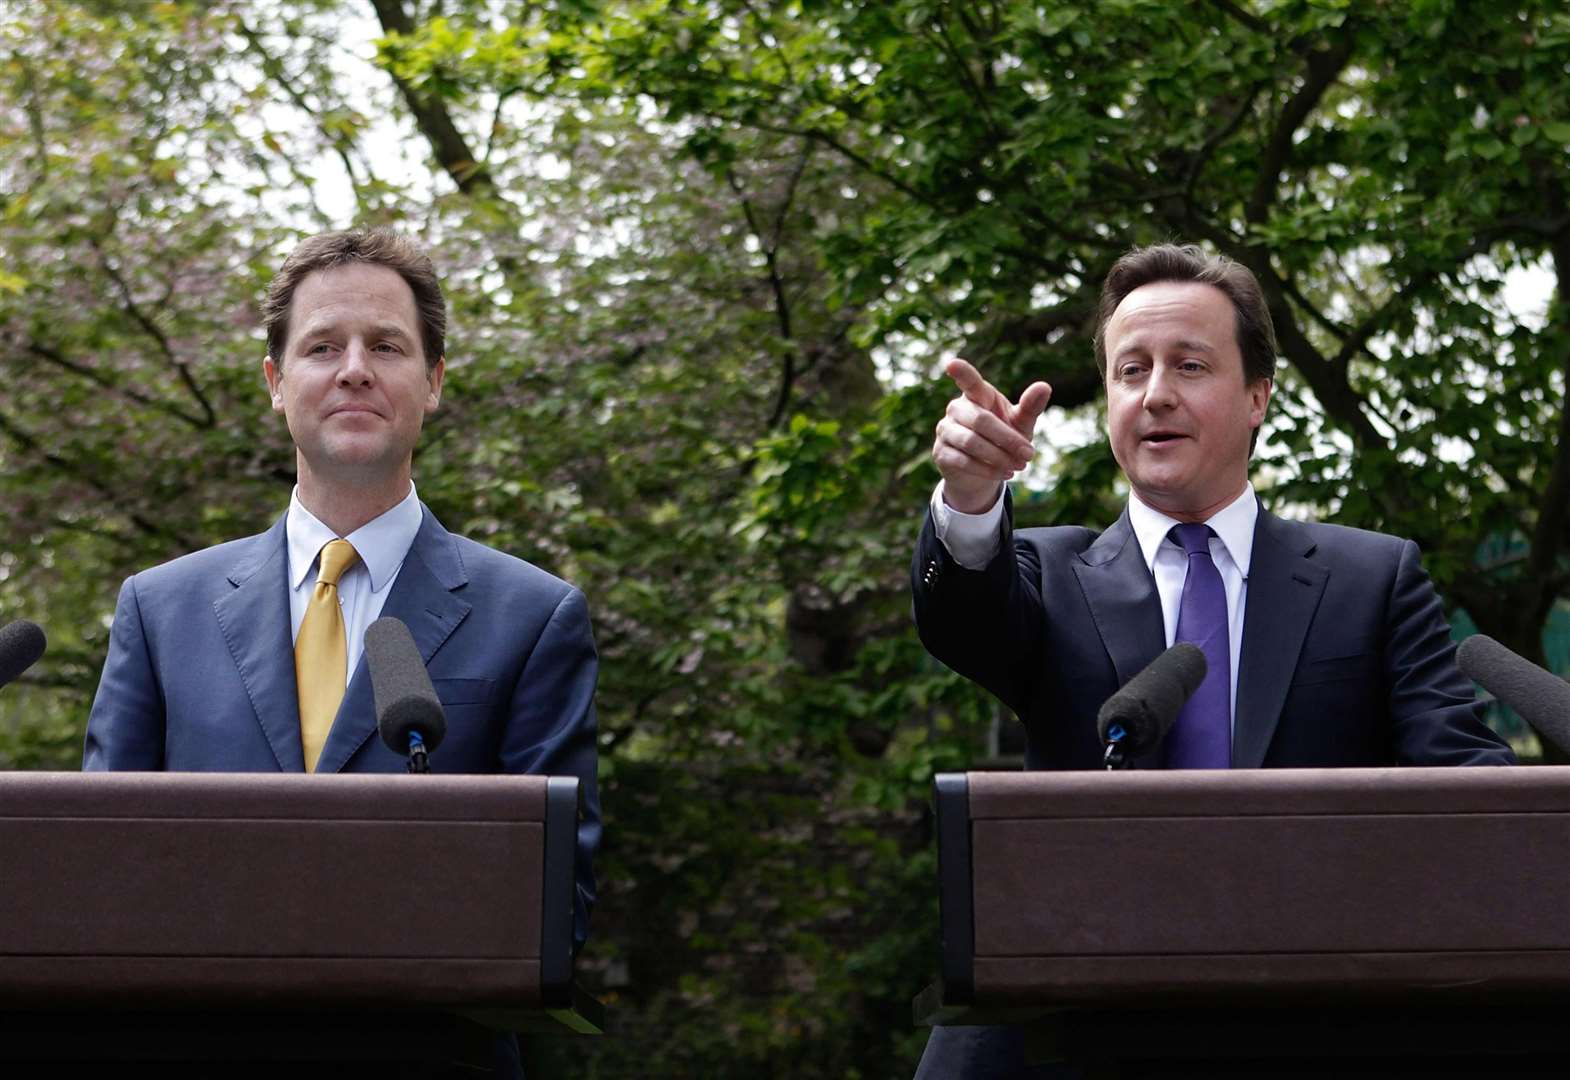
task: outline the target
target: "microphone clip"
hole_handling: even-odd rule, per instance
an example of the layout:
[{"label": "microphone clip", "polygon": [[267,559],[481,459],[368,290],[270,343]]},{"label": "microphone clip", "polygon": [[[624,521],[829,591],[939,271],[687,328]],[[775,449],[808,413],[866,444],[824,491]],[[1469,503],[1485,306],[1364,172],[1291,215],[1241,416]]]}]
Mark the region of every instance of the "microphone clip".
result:
[{"label": "microphone clip", "polygon": [[1108,729],[1106,737],[1107,741],[1103,761],[1107,771],[1123,770],[1129,768],[1131,763],[1123,747],[1127,733],[1120,723],[1113,722]]},{"label": "microphone clip", "polygon": [[412,774],[428,774],[430,770],[427,751],[423,737],[418,730],[410,730],[408,737],[409,745],[408,754],[407,771]]}]

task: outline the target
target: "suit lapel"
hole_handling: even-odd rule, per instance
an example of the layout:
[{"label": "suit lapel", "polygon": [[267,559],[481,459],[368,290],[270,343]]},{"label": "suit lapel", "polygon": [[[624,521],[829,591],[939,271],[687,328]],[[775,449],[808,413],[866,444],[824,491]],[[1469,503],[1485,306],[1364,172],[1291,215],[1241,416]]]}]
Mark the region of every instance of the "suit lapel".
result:
[{"label": "suit lapel", "polygon": [[1072,565],[1100,636],[1117,672],[1120,687],[1163,651],[1165,638],[1160,602],[1154,581],[1125,512]]},{"label": "suit lapel", "polygon": [[[471,610],[471,605],[453,594],[469,581],[455,540],[422,504],[422,525],[395,579],[380,616],[397,618],[408,627],[426,665]],[[317,772],[339,772],[367,740],[376,733],[376,710],[366,661],[363,652],[346,688],[344,700],[323,748]]]},{"label": "suit lapel", "polygon": [[1275,731],[1305,637],[1330,573],[1326,567],[1310,559],[1316,546],[1303,527],[1276,517],[1261,508],[1257,519],[1248,583],[1234,722],[1233,766],[1240,769],[1261,767]]},{"label": "suit lapel", "polygon": [[280,518],[268,532],[243,543],[241,555],[227,576],[234,589],[213,603],[219,626],[246,689],[252,711],[263,730],[281,772],[304,772],[304,761],[299,729],[298,695],[294,669],[284,519]]}]

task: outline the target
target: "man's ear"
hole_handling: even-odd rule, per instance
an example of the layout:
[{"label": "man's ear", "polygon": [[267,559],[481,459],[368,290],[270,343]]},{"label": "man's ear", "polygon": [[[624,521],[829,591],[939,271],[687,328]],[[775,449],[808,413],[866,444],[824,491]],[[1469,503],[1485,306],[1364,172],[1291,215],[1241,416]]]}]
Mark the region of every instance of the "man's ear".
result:
[{"label": "man's ear", "polygon": [[430,389],[425,406],[426,414],[433,413],[439,405],[445,370],[445,357],[440,357],[427,375]]},{"label": "man's ear", "polygon": [[1269,400],[1273,390],[1273,378],[1263,377],[1252,382],[1247,389],[1251,398],[1250,421],[1250,427],[1257,430],[1266,415]]},{"label": "man's ear", "polygon": [[264,357],[263,366],[263,374],[268,387],[273,410],[281,415],[284,411],[281,389],[281,367],[269,355]]}]

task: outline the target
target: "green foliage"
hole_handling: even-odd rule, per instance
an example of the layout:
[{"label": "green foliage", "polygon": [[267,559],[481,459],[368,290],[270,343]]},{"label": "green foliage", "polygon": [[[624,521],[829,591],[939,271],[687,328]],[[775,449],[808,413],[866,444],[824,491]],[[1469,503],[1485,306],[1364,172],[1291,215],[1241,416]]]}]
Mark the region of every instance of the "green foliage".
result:
[{"label": "green foliage", "polygon": [[13,767],[73,767],[120,579],[161,559],[262,528],[284,507],[294,472],[290,441],[261,389],[260,288],[299,234],[359,222],[399,225],[428,243],[450,292],[449,382],[415,464],[420,494],[447,525],[575,580],[590,596],[600,648],[605,896],[582,967],[612,1006],[616,1039],[537,1045],[542,1075],[909,1075],[920,1043],[907,1002],[934,973],[933,867],[926,809],[931,774],[976,760],[996,706],[925,656],[908,623],[907,558],[935,474],[926,451],[949,391],[933,370],[958,351],[1011,393],[1040,377],[1054,384],[1046,490],[1015,490],[1020,523],[1106,522],[1119,506],[1116,465],[1098,438],[1098,382],[1089,344],[1100,277],[1128,245],[1176,236],[1231,254],[1261,276],[1285,355],[1255,480],[1279,506],[1418,537],[1432,572],[1482,629],[1526,652],[1563,584],[1570,445],[1563,439],[1567,308],[1521,319],[1506,304],[1509,275],[1557,276],[1569,263],[1570,18],[1549,2],[1275,3],[628,0],[411,2],[385,27],[360,0],[0,3],[0,615],[48,617],[49,657],[0,700],[0,760]]}]

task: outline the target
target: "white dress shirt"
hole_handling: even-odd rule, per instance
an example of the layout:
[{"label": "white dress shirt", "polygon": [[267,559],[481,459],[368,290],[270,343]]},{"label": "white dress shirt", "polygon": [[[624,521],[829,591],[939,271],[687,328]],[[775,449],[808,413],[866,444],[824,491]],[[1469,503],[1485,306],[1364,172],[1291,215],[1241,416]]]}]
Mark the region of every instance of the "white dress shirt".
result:
[{"label": "white dress shirt", "polygon": [[[347,669],[351,676],[361,655],[365,629],[380,616],[384,603],[422,523],[423,513],[412,483],[409,492],[401,502],[343,538],[352,545],[360,557],[341,577],[338,590],[347,639]],[[338,536],[300,503],[297,486],[293,493],[285,523],[289,564],[290,602],[292,639],[297,637],[304,614],[315,586],[321,548]]]},{"label": "white dress shirt", "polygon": [[[1231,707],[1234,719],[1248,576],[1258,506],[1251,485],[1247,485],[1233,501],[1206,521],[1215,534],[1210,540],[1210,550],[1224,587],[1228,611]],[[1183,548],[1168,537],[1169,530],[1179,522],[1145,505],[1131,492],[1128,507],[1130,522],[1145,562],[1154,578],[1162,609],[1166,644],[1173,645],[1188,563]],[[982,570],[997,552],[1002,532],[1002,492],[992,507],[978,514],[966,514],[948,506],[943,500],[943,485],[941,480],[934,492],[931,503],[936,535],[957,563],[971,570]]]}]

